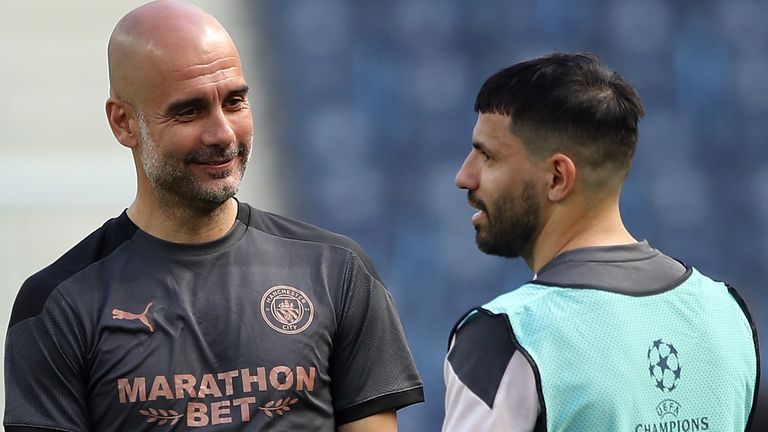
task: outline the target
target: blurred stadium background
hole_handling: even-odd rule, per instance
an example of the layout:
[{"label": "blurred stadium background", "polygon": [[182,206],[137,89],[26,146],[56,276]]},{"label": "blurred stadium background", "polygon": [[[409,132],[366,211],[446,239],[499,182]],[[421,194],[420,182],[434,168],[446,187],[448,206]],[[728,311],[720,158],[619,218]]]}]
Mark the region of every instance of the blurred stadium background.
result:
[{"label": "blurred stadium background", "polygon": [[[748,302],[762,335],[768,333],[768,296],[762,284],[768,279],[768,169],[763,162],[768,158],[768,4],[760,0],[536,0],[405,0],[193,1],[219,18],[238,44],[252,87],[257,132],[253,158],[240,198],[266,210],[279,212],[354,237],[370,254],[397,302],[414,355],[425,381],[427,402],[400,412],[401,431],[438,431],[443,412],[442,364],[451,327],[463,312],[531,278],[523,263],[484,256],[476,250],[465,193],[453,187],[453,177],[468,150],[475,117],[472,109],[475,93],[486,77],[511,63],[554,50],[586,50],[594,52],[636,86],[646,106],[635,164],[624,192],[623,213],[630,230],[659,249],[737,287]],[[113,26],[124,13],[143,2],[82,0],[66,2],[5,0],[0,9],[0,84],[4,96],[0,102],[0,237],[0,325],[5,333],[13,299],[21,282],[130,203],[135,183],[130,156],[111,136],[102,110],[107,94],[106,43]],[[755,430],[768,430],[765,420],[758,420]]]}]

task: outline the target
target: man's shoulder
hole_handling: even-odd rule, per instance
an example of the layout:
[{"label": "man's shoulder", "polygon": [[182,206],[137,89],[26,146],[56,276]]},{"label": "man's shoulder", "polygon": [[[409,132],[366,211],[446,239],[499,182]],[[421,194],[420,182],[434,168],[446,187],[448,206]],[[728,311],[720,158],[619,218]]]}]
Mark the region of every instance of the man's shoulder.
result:
[{"label": "man's shoulder", "polygon": [[[465,334],[476,333],[504,333],[508,331],[512,335],[508,317],[514,314],[526,312],[526,305],[542,298],[548,292],[548,287],[537,286],[532,281],[517,288],[499,295],[481,306],[472,308],[461,317],[455,324],[450,334],[449,345],[461,331]],[[464,337],[467,341],[472,341],[471,345],[476,345],[474,336]]]},{"label": "man's shoulder", "polygon": [[496,297],[482,306],[482,308],[493,313],[513,313],[517,311],[525,311],[527,307],[534,303],[547,300],[558,289],[549,286],[536,284],[535,280],[522,285],[517,288],[502,294]]},{"label": "man's shoulder", "polygon": [[242,202],[240,206],[246,206],[247,211],[240,211],[241,215],[247,214],[247,220],[242,220],[250,228],[258,230],[273,236],[285,239],[343,248],[355,256],[372,276],[378,280],[380,279],[369,257],[360,245],[349,237],[288,217],[257,209]]},{"label": "man's shoulder", "polygon": [[99,261],[108,256],[116,249],[131,238],[137,229],[124,212],[119,216],[108,220],[100,227],[83,239],[50,265],[30,276],[22,285],[15,300],[9,325],[10,328],[19,322],[37,315],[41,312],[46,301],[55,288],[94,263]]},{"label": "man's shoulder", "polygon": [[513,340],[511,329],[508,319],[505,313],[496,313],[483,307],[477,307],[472,309],[459,319],[451,332],[451,338],[454,343],[460,338],[464,344],[475,347],[482,346],[491,346],[484,343],[488,339],[497,341],[502,340]]},{"label": "man's shoulder", "polygon": [[504,313],[497,314],[482,308],[474,308],[459,320],[451,335],[449,343],[449,350],[446,360],[452,374],[477,397],[481,399],[489,408],[494,406],[494,400],[502,382],[502,377],[507,373],[512,356],[520,350],[507,317]]}]

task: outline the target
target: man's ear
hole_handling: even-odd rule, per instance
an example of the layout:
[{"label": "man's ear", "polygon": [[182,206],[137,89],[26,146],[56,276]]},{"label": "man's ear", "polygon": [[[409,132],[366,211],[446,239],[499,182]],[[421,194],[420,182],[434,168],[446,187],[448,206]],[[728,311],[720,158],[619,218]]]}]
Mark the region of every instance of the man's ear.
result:
[{"label": "man's ear", "polygon": [[133,121],[132,108],[126,102],[115,97],[110,97],[106,102],[106,111],[107,117],[111,130],[118,141],[123,145],[129,148],[136,148],[139,143],[139,134],[138,125]]},{"label": "man's ear", "polygon": [[548,178],[547,197],[552,202],[559,202],[564,200],[571,194],[575,187],[577,177],[576,166],[572,159],[567,155],[560,153],[556,153],[545,160],[545,166]]}]

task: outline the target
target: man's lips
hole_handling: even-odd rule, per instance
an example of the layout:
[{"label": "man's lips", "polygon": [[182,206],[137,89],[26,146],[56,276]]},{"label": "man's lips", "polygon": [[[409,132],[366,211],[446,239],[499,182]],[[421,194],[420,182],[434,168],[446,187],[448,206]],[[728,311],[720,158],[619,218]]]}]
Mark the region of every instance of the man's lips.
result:
[{"label": "man's lips", "polygon": [[477,212],[473,214],[471,220],[474,225],[478,224],[481,219],[485,217],[486,217],[486,213],[482,210],[478,210]]},{"label": "man's lips", "polygon": [[217,170],[226,169],[230,167],[235,159],[234,158],[230,159],[217,160],[203,161],[194,161],[191,163],[203,167],[204,169]]},{"label": "man's lips", "polygon": [[205,166],[216,168],[226,167],[231,164],[233,160],[241,158],[245,151],[245,149],[241,147],[230,147],[225,149],[213,148],[204,148],[197,151],[186,156],[184,162],[190,164]]},{"label": "man's lips", "polygon": [[485,206],[478,200],[470,196],[468,200],[469,205],[474,208],[478,210],[477,212],[473,214],[471,220],[473,224],[477,224],[483,217],[487,218],[487,213],[485,210]]}]

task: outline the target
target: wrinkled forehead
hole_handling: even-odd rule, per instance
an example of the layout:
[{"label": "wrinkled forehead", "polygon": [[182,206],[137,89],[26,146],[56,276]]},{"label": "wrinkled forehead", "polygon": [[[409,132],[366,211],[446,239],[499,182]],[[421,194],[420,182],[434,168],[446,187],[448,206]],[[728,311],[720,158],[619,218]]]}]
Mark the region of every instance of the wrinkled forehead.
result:
[{"label": "wrinkled forehead", "polygon": [[247,87],[244,78],[239,60],[234,52],[221,51],[210,53],[205,53],[194,56],[177,57],[172,61],[159,63],[154,73],[148,72],[146,85],[139,89],[141,98],[149,109],[165,110],[173,100],[194,98],[212,100],[223,99],[231,92]]},{"label": "wrinkled forehead", "polygon": [[117,25],[110,39],[109,51],[110,75],[112,94],[137,102],[142,99],[167,90],[177,84],[192,85],[212,80],[217,81],[242,75],[238,52],[228,33],[216,19],[197,7],[173,0],[160,0],[140,7],[127,14]]},{"label": "wrinkled forehead", "polygon": [[133,70],[133,84],[129,90],[137,103],[160,103],[171,94],[182,93],[199,88],[226,85],[233,86],[244,85],[244,80],[239,55],[234,44],[227,33],[217,27],[203,26],[194,34],[179,32],[176,36],[151,39],[145,39],[145,45],[136,47],[136,59],[128,67]]}]

